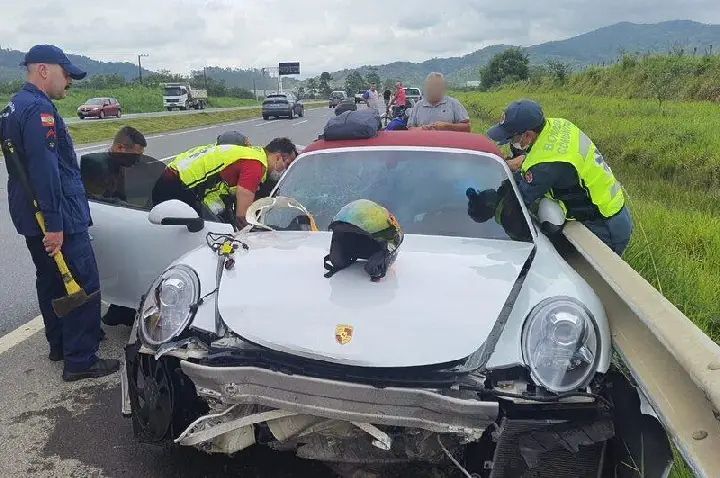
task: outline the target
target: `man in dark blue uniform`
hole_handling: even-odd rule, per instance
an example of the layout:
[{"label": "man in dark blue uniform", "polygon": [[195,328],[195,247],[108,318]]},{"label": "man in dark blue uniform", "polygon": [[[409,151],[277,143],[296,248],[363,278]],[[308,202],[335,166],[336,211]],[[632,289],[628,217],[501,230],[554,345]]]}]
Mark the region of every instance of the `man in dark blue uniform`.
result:
[{"label": "man in dark blue uniform", "polygon": [[53,311],[51,301],[67,294],[53,257],[60,250],[74,278],[88,294],[99,290],[99,278],[95,258],[88,233],[91,222],[88,203],[72,141],[65,124],[51,100],[64,99],[73,79],[80,80],[87,74],[72,64],[62,50],[52,45],[35,45],[27,54],[23,63],[27,68],[27,82],[0,114],[0,139],[12,141],[25,168],[32,188],[44,217],[46,230],[44,236],[38,226],[29,200],[17,175],[9,168],[8,192],[10,214],[18,233],[24,237],[36,268],[36,282],[39,305],[44,320],[46,337],[50,346],[49,360],[64,361],[63,379],[68,381],[105,376],[119,370],[119,361],[99,359],[97,353],[101,334],[100,323],[101,304],[99,294],[61,319]]}]

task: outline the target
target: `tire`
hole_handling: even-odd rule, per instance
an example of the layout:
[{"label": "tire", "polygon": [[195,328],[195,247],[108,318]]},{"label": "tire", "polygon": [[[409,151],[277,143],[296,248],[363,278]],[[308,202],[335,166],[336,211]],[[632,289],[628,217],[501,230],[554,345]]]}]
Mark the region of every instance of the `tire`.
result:
[{"label": "tire", "polygon": [[119,108],[116,116],[117,118],[121,118],[121,116],[122,114],[120,109]]},{"label": "tire", "polygon": [[265,115],[262,116],[264,120],[268,120],[269,118],[269,116]]},{"label": "tire", "polygon": [[99,119],[102,120],[105,118],[105,114],[104,111],[101,110],[99,114]]},{"label": "tire", "polygon": [[295,115],[295,111],[294,108],[291,108],[289,112],[289,116],[287,117],[291,120],[294,119]]},{"label": "tire", "polygon": [[172,110],[172,108],[170,107],[166,107],[166,110],[169,112],[173,111]]},{"label": "tire", "polygon": [[304,108],[302,108],[301,107],[300,112],[298,116],[302,118],[303,116],[304,118]]}]

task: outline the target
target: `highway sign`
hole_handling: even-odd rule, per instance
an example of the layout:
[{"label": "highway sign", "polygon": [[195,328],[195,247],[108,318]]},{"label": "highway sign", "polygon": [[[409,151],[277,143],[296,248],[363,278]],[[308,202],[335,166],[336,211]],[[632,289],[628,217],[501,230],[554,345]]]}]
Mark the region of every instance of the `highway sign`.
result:
[{"label": "highway sign", "polygon": [[300,74],[300,62],[288,62],[282,63],[282,61],[279,65],[279,75],[295,75]]}]

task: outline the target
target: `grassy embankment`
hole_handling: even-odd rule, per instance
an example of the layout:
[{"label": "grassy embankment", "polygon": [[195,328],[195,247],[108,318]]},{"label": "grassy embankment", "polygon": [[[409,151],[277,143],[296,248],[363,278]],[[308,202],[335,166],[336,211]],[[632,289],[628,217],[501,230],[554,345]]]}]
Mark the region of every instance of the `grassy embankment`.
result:
[{"label": "grassy embankment", "polygon": [[[720,57],[655,57],[640,61],[627,57],[611,68],[590,70],[574,74],[562,85],[551,79],[514,85],[491,92],[477,93],[457,93],[456,97],[467,106],[473,121],[473,131],[482,132],[499,118],[505,104],[522,97],[531,98],[541,103],[548,115],[568,118],[584,130],[599,147],[626,189],[636,229],[624,259],[681,310],[716,342],[720,342],[720,306],[717,301],[720,278],[720,108],[714,101],[720,100]],[[694,475],[679,458],[671,474],[675,478],[688,478]]]},{"label": "grassy embankment", "polygon": [[[114,97],[121,103],[123,114],[156,112],[163,111],[162,92],[161,88],[148,88],[135,86],[102,90],[80,89],[71,89],[65,99],[55,102],[60,114],[66,118],[75,117],[77,108],[87,99],[95,97]],[[251,99],[242,99],[226,97],[209,97],[208,107],[213,108],[252,106],[261,104]],[[9,95],[0,95],[0,104],[4,105],[9,99]]]}]

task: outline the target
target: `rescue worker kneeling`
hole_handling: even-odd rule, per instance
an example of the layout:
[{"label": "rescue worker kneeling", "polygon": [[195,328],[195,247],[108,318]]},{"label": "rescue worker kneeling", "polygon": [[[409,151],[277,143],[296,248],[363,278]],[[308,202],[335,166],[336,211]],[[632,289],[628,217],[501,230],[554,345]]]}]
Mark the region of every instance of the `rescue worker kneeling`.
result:
[{"label": "rescue worker kneeling", "polygon": [[[231,131],[218,136],[217,143],[194,148],[179,155],[169,163],[165,172],[154,188],[152,197],[155,204],[172,199],[181,200],[197,210],[203,216],[203,207],[224,220],[234,221],[237,227],[241,228],[247,225],[245,217],[247,209],[253,202],[259,186],[269,177],[278,178],[286,168],[296,150],[295,145],[287,138],[277,138],[270,142],[265,148],[250,146],[247,138],[239,132]],[[235,217],[230,217],[225,201],[235,195]]]}]

